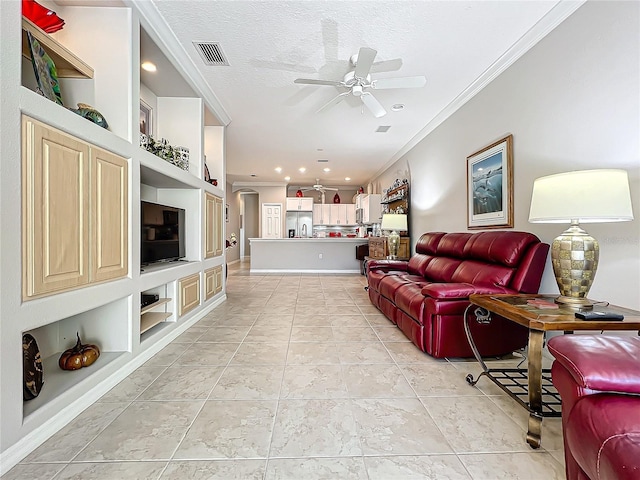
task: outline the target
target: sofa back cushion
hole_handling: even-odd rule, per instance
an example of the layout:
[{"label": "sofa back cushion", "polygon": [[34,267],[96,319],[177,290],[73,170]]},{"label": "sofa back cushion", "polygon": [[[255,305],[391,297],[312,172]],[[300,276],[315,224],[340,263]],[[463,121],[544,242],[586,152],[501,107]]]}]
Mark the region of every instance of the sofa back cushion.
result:
[{"label": "sofa back cushion", "polygon": [[470,238],[464,246],[463,258],[472,259],[499,264],[509,267],[518,267],[522,258],[528,250],[532,244],[541,242],[536,236],[530,233],[511,231],[507,232],[503,231],[494,231],[490,232],[481,232],[474,235]]},{"label": "sofa back cushion", "polygon": [[467,243],[474,234],[468,233],[448,233],[443,235],[438,244],[436,255],[438,256],[456,258],[465,258],[464,248]]},{"label": "sofa back cushion", "polygon": [[407,270],[410,274],[424,276],[428,264],[432,259],[437,250],[440,239],[446,234],[442,232],[430,232],[422,235],[417,241],[415,249],[416,253],[410,259],[408,263]]},{"label": "sofa back cushion", "polygon": [[514,273],[515,269],[496,264],[490,264],[475,260],[467,260],[462,262],[451,276],[452,282],[459,283],[467,283],[479,286],[508,286]]}]

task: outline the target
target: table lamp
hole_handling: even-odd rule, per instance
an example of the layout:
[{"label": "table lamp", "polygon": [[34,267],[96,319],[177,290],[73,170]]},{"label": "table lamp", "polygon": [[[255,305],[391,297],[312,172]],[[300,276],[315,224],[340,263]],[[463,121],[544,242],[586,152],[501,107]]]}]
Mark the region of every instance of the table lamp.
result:
[{"label": "table lamp", "polygon": [[383,214],[381,226],[381,229],[391,231],[387,237],[389,252],[389,258],[393,259],[397,258],[400,241],[399,231],[405,231],[408,229],[407,224],[407,215],[403,214]]},{"label": "table lamp", "polygon": [[633,215],[627,171],[614,169],[593,170],[575,171],[542,177],[534,181],[529,219],[530,223],[570,223],[570,227],[554,240],[551,249],[551,257],[554,273],[561,294],[555,302],[581,310],[593,308],[593,303],[587,298],[594,279],[599,259],[599,243],[580,227],[580,223],[598,223],[628,221],[633,220]]}]

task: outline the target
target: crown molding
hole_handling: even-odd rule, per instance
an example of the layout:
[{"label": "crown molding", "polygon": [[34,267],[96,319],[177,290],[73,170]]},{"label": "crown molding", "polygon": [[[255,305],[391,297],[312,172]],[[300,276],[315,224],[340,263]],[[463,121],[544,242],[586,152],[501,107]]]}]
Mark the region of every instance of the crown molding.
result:
[{"label": "crown molding", "polygon": [[443,109],[419,132],[387,162],[376,172],[372,179],[377,178],[396,162],[405,155],[440,125],[514,63],[587,1],[585,0],[561,0],[555,6],[518,40],[499,58],[491,65],[475,80]]}]

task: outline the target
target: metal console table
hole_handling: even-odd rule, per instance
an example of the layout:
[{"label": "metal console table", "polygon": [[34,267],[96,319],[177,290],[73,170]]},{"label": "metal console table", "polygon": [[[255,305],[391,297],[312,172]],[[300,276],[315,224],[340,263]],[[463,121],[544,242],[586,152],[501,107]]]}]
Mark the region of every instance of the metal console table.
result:
[{"label": "metal console table", "polygon": [[[561,305],[553,309],[542,308],[529,304],[529,300],[540,299],[553,303],[557,295],[470,295],[470,304],[464,312],[464,325],[466,334],[475,357],[482,367],[483,371],[475,380],[471,374],[467,375],[466,380],[471,385],[475,385],[484,375],[529,411],[528,429],[526,440],[532,448],[539,448],[541,439],[541,424],[544,417],[557,417],[561,415],[561,406],[560,397],[551,382],[550,369],[542,369],[542,351],[545,331],[563,331],[567,333],[582,330],[602,331],[607,330],[633,330],[640,331],[640,312],[608,304],[596,305],[593,310],[612,311],[625,315],[623,321],[606,320],[588,321],[575,318],[575,310]],[[527,363],[527,369],[511,368],[489,369],[483,360],[474,342],[469,324],[469,310],[474,309],[475,320],[479,323],[490,323],[494,313],[528,328],[529,332]]]}]

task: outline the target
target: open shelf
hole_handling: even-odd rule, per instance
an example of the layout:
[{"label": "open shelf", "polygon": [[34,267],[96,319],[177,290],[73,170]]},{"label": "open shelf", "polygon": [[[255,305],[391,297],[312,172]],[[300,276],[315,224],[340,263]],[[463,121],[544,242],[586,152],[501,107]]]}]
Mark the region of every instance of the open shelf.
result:
[{"label": "open shelf", "polygon": [[42,407],[47,405],[52,401],[97,372],[104,367],[118,358],[127,352],[102,352],[96,362],[88,367],[84,367],[78,370],[72,371],[62,370],[58,365],[58,361],[62,352],[57,352],[43,360],[43,374],[44,381],[42,389],[38,397],[28,401],[23,401],[23,416],[25,419]]},{"label": "open shelf", "polygon": [[159,300],[142,308],[140,313],[143,315],[148,312],[154,308],[167,303],[171,301],[171,299],[169,298],[160,298]]},{"label": "open shelf", "polygon": [[140,327],[140,333],[142,334],[160,323],[161,323],[171,316],[173,314],[170,312],[148,312],[142,315],[141,314]]},{"label": "open shelf", "polygon": [[31,54],[27,37],[27,32],[30,32],[40,43],[52,59],[56,67],[58,77],[65,78],[83,78],[92,79],[94,75],[94,69],[87,64],[45,32],[25,17],[22,17],[22,30],[23,34],[22,45],[22,55],[31,60]]}]

